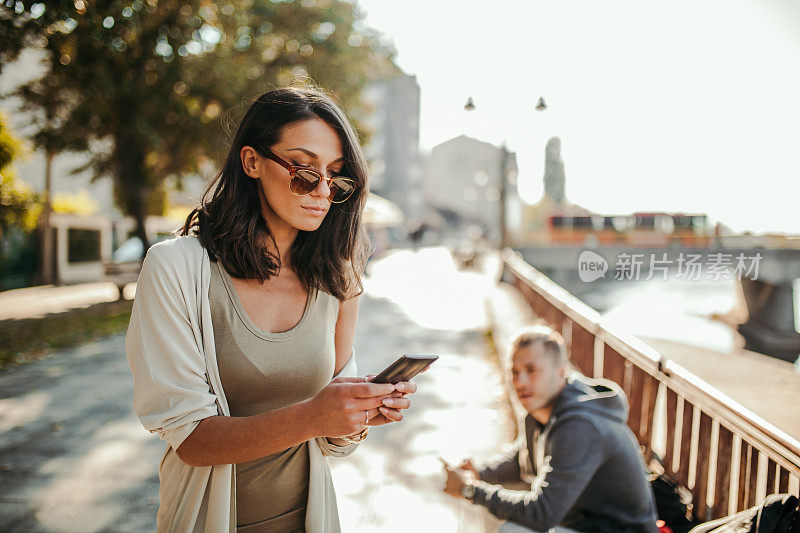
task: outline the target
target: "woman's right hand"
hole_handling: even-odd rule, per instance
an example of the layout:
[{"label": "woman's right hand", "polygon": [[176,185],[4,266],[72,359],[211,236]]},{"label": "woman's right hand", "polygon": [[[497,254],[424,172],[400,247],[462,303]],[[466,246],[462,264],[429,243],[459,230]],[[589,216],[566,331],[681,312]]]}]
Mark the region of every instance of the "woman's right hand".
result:
[{"label": "woman's right hand", "polygon": [[375,411],[382,406],[385,398],[391,397],[396,387],[392,384],[379,384],[367,382],[366,378],[348,377],[340,377],[333,380],[314,397],[310,401],[312,424],[316,435],[323,437],[338,437],[355,434],[365,428],[369,411]]}]

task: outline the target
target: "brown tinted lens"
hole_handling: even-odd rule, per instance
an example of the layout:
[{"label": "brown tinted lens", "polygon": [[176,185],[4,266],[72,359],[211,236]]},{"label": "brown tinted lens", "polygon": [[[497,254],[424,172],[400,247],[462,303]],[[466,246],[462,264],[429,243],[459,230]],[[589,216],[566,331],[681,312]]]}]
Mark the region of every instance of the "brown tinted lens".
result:
[{"label": "brown tinted lens", "polygon": [[290,185],[291,192],[302,195],[308,194],[315,189],[321,177],[313,172],[301,169],[296,171]]},{"label": "brown tinted lens", "polygon": [[335,178],[330,182],[331,196],[332,201],[337,202],[343,201],[351,195],[355,189],[355,183],[351,180],[347,178]]}]

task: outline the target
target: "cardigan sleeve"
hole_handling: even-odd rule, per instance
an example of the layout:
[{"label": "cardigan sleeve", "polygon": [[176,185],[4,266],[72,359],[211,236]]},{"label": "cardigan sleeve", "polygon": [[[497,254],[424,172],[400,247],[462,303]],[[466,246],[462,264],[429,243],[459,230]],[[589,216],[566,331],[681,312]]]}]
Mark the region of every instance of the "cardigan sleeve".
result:
[{"label": "cardigan sleeve", "polygon": [[208,383],[205,358],[202,351],[202,337],[197,313],[192,314],[191,309],[197,309],[197,297],[181,280],[191,273],[179,273],[175,263],[158,245],[148,250],[140,274],[125,343],[126,354],[134,382],[133,408],[144,428],[166,440],[175,451],[202,419],[219,414],[216,398]]}]

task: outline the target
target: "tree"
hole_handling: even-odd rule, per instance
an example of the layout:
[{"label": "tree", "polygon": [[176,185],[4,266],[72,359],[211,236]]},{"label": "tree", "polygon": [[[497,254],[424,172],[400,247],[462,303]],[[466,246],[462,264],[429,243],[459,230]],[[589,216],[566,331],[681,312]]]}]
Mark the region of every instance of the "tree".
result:
[{"label": "tree", "polygon": [[35,46],[45,51],[46,74],[21,86],[14,93],[24,101],[23,109],[35,112],[37,133],[33,142],[48,152],[66,150],[90,152],[88,164],[74,171],[90,170],[94,179],[113,177],[116,205],[137,220],[137,235],[147,244],[144,222],[148,214],[161,214],[167,178],[175,177],[178,184],[184,176],[197,173],[204,157],[219,162],[224,156],[224,109],[243,109],[254,96],[293,80],[309,80],[329,89],[353,118],[363,140],[366,136],[358,120],[366,114],[359,97],[368,82],[398,72],[393,60],[394,50],[378,34],[362,25],[363,15],[353,3],[337,0],[267,1],[232,0],[221,5],[204,0],[77,0],[34,3],[21,0],[8,0],[0,5],[0,66],[15,58],[23,46]]}]

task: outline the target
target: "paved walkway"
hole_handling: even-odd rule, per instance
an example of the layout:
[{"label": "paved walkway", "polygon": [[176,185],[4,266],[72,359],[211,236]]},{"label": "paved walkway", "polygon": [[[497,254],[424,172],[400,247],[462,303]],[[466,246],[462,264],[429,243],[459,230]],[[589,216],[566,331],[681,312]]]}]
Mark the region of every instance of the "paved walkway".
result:
[{"label": "paved walkway", "polygon": [[403,353],[435,353],[441,357],[429,371],[416,378],[419,388],[404,422],[373,431],[357,452],[348,458],[331,461],[339,502],[343,531],[420,532],[482,531],[481,521],[472,506],[442,494],[442,467],[436,456],[455,462],[467,456],[486,457],[513,436],[509,408],[499,370],[484,334],[486,330],[485,297],[492,286],[491,279],[474,273],[457,272],[445,249],[424,249],[419,252],[400,251],[374,266],[372,276],[365,284],[366,297],[362,303],[356,349],[361,373],[376,372]]},{"label": "paved walkway", "polygon": [[[362,303],[355,347],[361,374],[378,371],[402,353],[438,353],[442,359],[418,379],[419,390],[404,422],[375,429],[352,457],[331,461],[344,531],[482,531],[474,509],[440,493],[443,481],[438,454],[453,462],[467,455],[479,457],[490,453],[511,436],[507,403],[498,368],[485,337],[484,297],[491,286],[491,281],[475,273],[456,272],[445,249],[424,249],[418,252],[399,251],[374,264]],[[118,335],[0,373],[0,531],[153,531],[157,506],[157,466],[165,443],[142,429],[131,409],[132,384],[123,348],[123,337]]]}]

